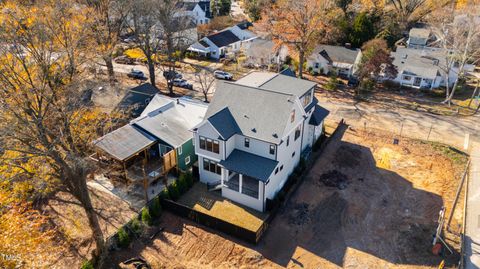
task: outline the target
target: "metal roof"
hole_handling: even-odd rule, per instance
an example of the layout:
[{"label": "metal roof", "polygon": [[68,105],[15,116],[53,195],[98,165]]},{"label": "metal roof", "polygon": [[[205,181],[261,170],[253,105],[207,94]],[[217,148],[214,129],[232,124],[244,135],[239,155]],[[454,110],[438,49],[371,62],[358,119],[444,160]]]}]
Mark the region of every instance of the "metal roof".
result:
[{"label": "metal roof", "polygon": [[224,166],[227,169],[253,178],[263,182],[267,182],[270,176],[278,164],[278,161],[273,160],[250,153],[236,149],[232,151],[232,152],[227,159],[220,162],[220,165]]},{"label": "metal roof", "polygon": [[148,148],[156,142],[155,138],[141,131],[129,124],[109,133],[93,142],[95,146],[107,153],[116,159],[120,161],[124,161],[135,155],[145,149]]},{"label": "metal roof", "polygon": [[155,103],[165,104],[155,109],[146,108],[150,111],[131,123],[144,131],[176,148],[180,146],[193,137],[193,135],[190,130],[201,122],[203,121],[205,113],[207,109],[206,105],[197,101],[185,98],[173,99],[159,95],[156,95],[152,103],[155,108]]}]

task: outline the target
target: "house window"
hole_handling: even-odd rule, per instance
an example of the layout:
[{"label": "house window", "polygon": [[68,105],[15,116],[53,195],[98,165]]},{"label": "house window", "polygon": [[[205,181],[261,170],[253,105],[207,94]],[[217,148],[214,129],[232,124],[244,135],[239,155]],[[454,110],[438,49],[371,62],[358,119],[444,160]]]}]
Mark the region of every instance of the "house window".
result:
[{"label": "house window", "polygon": [[304,96],[303,103],[304,107],[308,105],[309,103],[310,105],[311,99],[311,93],[309,92]]},{"label": "house window", "polygon": [[191,160],[190,161],[190,156],[187,156],[185,159],[185,164],[188,165],[189,164]]},{"label": "house window", "polygon": [[149,104],[150,100],[148,97],[146,100],[145,98],[145,104]]},{"label": "house window", "polygon": [[201,149],[215,153],[219,154],[219,141],[208,138],[207,138],[200,136],[200,147]]},{"label": "house window", "polygon": [[287,136],[287,140],[286,145],[288,148],[289,144],[289,136]]},{"label": "house window", "polygon": [[404,80],[406,80],[410,81],[412,77],[407,75],[405,75],[401,78]]},{"label": "house window", "polygon": [[275,145],[270,145],[269,152],[270,154],[274,155],[275,153]]},{"label": "house window", "polygon": [[293,152],[292,154],[292,158],[295,156],[296,152]]},{"label": "house window", "polygon": [[207,171],[221,175],[221,168],[217,163],[217,162],[210,160],[206,158],[204,158],[203,161],[203,168],[206,172]]},{"label": "house window", "polygon": [[178,155],[181,155],[182,153],[182,146],[179,146],[177,150]]},{"label": "house window", "polygon": [[301,131],[301,125],[299,125],[295,130],[295,141],[300,137]]},{"label": "house window", "polygon": [[318,69],[319,67],[319,63],[317,63],[319,62],[315,63],[315,68]]},{"label": "house window", "polygon": [[275,176],[278,172],[279,170],[278,166],[275,170]]},{"label": "house window", "polygon": [[284,170],[283,169],[283,165],[280,166],[280,171]]},{"label": "house window", "polygon": [[295,110],[292,110],[291,115],[291,122],[293,123],[295,119]]},{"label": "house window", "polygon": [[250,142],[249,138],[245,138],[244,142],[244,146],[247,148],[249,148]]}]

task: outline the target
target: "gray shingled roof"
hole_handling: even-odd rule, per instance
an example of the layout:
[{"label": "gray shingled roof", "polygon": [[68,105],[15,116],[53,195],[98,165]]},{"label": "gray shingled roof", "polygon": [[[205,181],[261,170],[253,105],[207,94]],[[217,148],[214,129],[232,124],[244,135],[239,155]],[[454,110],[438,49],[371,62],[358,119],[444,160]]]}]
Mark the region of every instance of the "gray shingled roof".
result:
[{"label": "gray shingled roof", "polygon": [[318,105],[315,105],[315,109],[310,119],[309,123],[310,125],[319,126],[322,122],[328,115],[330,112],[326,109]]},{"label": "gray shingled roof", "polygon": [[397,52],[392,52],[391,55],[394,59],[393,64],[397,67],[399,75],[400,74],[417,75],[425,78],[434,79],[436,78],[437,74],[445,74],[442,68],[446,66],[445,51],[441,49],[435,51],[429,50],[424,50],[405,48],[397,48]]},{"label": "gray shingled roof", "polygon": [[291,94],[295,95],[299,97],[303,96],[306,92],[316,86],[315,82],[310,81],[297,78],[286,75],[269,72],[253,72],[235,82],[239,84],[252,87],[259,87],[259,88],[277,92],[287,94]]},{"label": "gray shingled roof", "polygon": [[354,64],[359,52],[361,52],[357,49],[351,49],[344,47],[340,46],[324,45],[320,45],[315,48],[315,49],[311,55],[312,56],[319,54],[323,57],[330,61],[335,62],[343,63]]},{"label": "gray shingled roof", "polygon": [[119,161],[123,161],[128,159],[143,150],[151,146],[156,142],[155,138],[143,132],[128,124],[100,138],[93,142],[94,145],[110,155]]},{"label": "gray shingled roof", "polygon": [[234,34],[234,33],[229,30],[225,30],[220,32],[210,35],[205,38],[207,38],[218,47],[223,47],[231,44],[241,40]]},{"label": "gray shingled roof", "polygon": [[235,149],[232,152],[226,160],[220,162],[220,165],[224,166],[226,169],[254,178],[263,182],[266,182],[276,167],[279,161],[277,161],[263,157],[243,151]]},{"label": "gray shingled roof", "polygon": [[225,108],[208,118],[208,120],[220,134],[223,139],[227,140],[232,136],[237,133],[241,133],[241,131],[236,122],[234,118],[228,108]]},{"label": "gray shingled roof", "polygon": [[428,39],[431,33],[431,30],[426,28],[412,28],[409,32],[409,37],[413,37],[417,38]]},{"label": "gray shingled roof", "polygon": [[208,119],[227,107],[235,121],[241,133],[246,136],[272,143],[279,143],[286,127],[294,104],[295,99],[293,95],[280,93],[236,84],[229,82],[218,82],[216,91],[204,118]]}]

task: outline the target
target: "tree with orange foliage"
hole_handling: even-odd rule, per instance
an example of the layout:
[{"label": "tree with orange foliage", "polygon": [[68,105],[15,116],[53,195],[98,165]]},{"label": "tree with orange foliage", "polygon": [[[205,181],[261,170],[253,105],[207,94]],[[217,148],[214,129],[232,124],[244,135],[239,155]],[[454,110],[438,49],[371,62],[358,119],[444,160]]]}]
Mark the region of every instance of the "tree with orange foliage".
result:
[{"label": "tree with orange foliage", "polygon": [[0,183],[6,184],[9,190],[19,187],[26,188],[25,194],[32,198],[40,198],[52,191],[63,190],[74,196],[85,211],[96,243],[96,250],[93,254],[94,258],[101,257],[105,247],[105,242],[96,211],[93,207],[87,187],[87,176],[95,169],[88,158],[90,143],[97,135],[94,131],[102,127],[102,116],[81,102],[81,81],[86,64],[91,58],[89,27],[91,23],[91,10],[72,0],[42,0],[26,7],[14,1],[3,2],[0,6],[0,38],[3,42],[0,46],[0,131],[1,150],[0,167],[6,168],[1,170]]},{"label": "tree with orange foliage", "polygon": [[334,27],[331,22],[336,14],[342,11],[336,8],[332,0],[300,0],[296,1],[282,0],[278,0],[269,8],[265,8],[260,25],[271,34],[272,38],[277,45],[286,45],[298,54],[298,73],[300,78],[302,77],[303,67],[306,55],[313,50],[316,45],[329,39]]}]

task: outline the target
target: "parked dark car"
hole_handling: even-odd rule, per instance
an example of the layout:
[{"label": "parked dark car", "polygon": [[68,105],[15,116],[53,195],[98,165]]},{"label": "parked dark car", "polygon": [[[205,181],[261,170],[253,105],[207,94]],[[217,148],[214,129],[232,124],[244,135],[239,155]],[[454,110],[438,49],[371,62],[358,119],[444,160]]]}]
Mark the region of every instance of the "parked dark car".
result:
[{"label": "parked dark car", "polygon": [[126,75],[130,78],[136,79],[145,80],[147,79],[142,71],[133,69]]},{"label": "parked dark car", "polygon": [[348,79],[347,86],[352,87],[357,87],[359,84],[359,80],[357,78],[351,77]]},{"label": "parked dark car", "polygon": [[164,71],[163,73],[163,77],[164,75],[165,79],[169,80],[176,79],[181,79],[183,78],[182,74],[181,74],[178,72],[174,70],[170,70],[168,71]]},{"label": "parked dark car", "polygon": [[133,65],[135,64],[135,60],[129,57],[125,56],[120,56],[114,59],[115,63],[122,64]]}]

